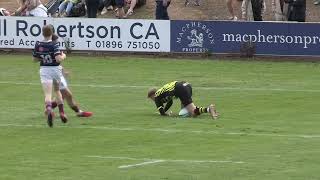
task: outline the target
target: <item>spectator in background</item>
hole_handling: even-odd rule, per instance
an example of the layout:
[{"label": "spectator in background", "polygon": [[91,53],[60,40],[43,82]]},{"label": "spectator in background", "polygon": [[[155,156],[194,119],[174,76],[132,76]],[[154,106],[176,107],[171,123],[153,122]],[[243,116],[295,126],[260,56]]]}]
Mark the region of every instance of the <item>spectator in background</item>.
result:
[{"label": "spectator in background", "polygon": [[262,16],[263,12],[263,0],[251,0],[252,8],[253,15],[254,21],[261,21],[263,20]]},{"label": "spectator in background", "polygon": [[17,0],[19,7],[12,15],[17,16],[34,16],[47,17],[47,8],[43,6],[42,2],[39,0]]},{"label": "spectator in background", "polygon": [[109,11],[113,10],[113,6],[117,5],[115,4],[115,0],[103,0],[101,4],[100,3],[99,11],[101,11],[101,15],[103,15],[107,13]]},{"label": "spectator in background", "polygon": [[90,18],[96,18],[97,16],[97,12],[100,2],[99,0],[85,0],[87,8],[87,17]]},{"label": "spectator in background", "polygon": [[235,2],[236,4],[236,0],[228,0],[226,1],[228,10],[231,16],[229,19],[232,20],[236,21],[237,20],[238,20],[237,16],[235,15],[234,4]]},{"label": "spectator in background", "polygon": [[156,0],[156,19],[161,20],[168,20],[170,19],[168,13],[168,11],[167,10],[171,2],[171,0]]},{"label": "spectator in background", "polygon": [[284,8],[284,0],[272,0],[272,11],[274,14],[275,21],[286,21],[286,17],[285,13],[286,15]]},{"label": "spectator in background", "polygon": [[242,3],[241,9],[242,13],[242,15],[241,19],[247,21],[253,21],[253,16],[252,9],[251,0],[243,0]]},{"label": "spectator in background", "polygon": [[[194,5],[196,6],[200,6],[200,0],[194,0]],[[188,6],[190,4],[190,0],[185,0],[185,6]]]},{"label": "spectator in background", "polygon": [[20,7],[16,10],[15,11],[12,15],[15,16],[24,16],[26,15],[27,5],[27,0],[17,0],[17,2],[19,6]]},{"label": "spectator in background", "polygon": [[10,16],[10,12],[3,8],[0,8],[0,16]]},{"label": "spectator in background", "polygon": [[40,0],[26,0],[26,16],[44,17],[48,17],[47,10],[47,9],[42,3]]},{"label": "spectator in background", "polygon": [[47,12],[49,17],[55,17],[59,14],[57,13],[59,9],[59,5],[60,6],[62,0],[46,0],[47,4],[46,2],[45,7],[46,7],[48,11]]},{"label": "spectator in background", "polygon": [[134,12],[135,11],[133,11],[137,3],[137,0],[126,0],[126,4],[130,7],[129,8],[126,14],[125,13],[125,17],[131,16]]},{"label": "spectator in background", "polygon": [[[130,16],[134,13],[134,9],[137,8],[141,7],[141,6],[145,5],[146,1],[147,0],[125,0],[124,2],[124,6],[126,7],[122,7],[123,9],[128,8],[127,13],[121,12],[122,10],[118,8],[114,11],[117,13],[116,16],[121,18],[121,14],[125,14],[123,16],[123,18],[126,18]],[[102,3],[100,8],[98,9],[101,11],[101,15],[107,14],[106,13],[110,10],[112,10],[114,5],[116,5],[116,0],[104,0]],[[118,2],[118,4],[121,8],[122,4],[122,2]]]},{"label": "spectator in background", "polygon": [[288,3],[288,12],[287,17],[288,15],[288,21],[292,21],[305,22],[306,16],[306,0],[285,0],[286,3]]},{"label": "spectator in background", "polygon": [[116,8],[117,7],[115,11],[116,13],[116,18],[117,16],[120,20],[121,19],[125,18],[125,12],[124,10],[125,0],[115,0],[116,4]]},{"label": "spectator in background", "polygon": [[59,9],[59,14],[60,18],[62,15],[62,17],[69,16],[71,15],[71,11],[74,5],[78,3],[78,0],[65,0],[60,4]]},{"label": "spectator in background", "polygon": [[[254,19],[253,13],[251,0],[243,0],[241,8],[242,14],[242,20],[251,21],[255,20]],[[262,0],[262,5],[261,16],[262,18],[262,16],[266,11],[266,4],[264,0]]]}]

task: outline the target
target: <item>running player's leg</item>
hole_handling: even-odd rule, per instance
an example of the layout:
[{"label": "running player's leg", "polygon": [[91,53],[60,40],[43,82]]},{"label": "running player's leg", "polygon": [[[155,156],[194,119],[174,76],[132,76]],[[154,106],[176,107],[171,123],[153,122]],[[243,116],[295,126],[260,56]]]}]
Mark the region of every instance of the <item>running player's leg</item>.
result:
[{"label": "running player's leg", "polygon": [[64,108],[64,104],[62,95],[59,88],[59,82],[55,81],[54,85],[55,83],[54,89],[56,96],[56,101],[59,111],[60,118],[63,123],[66,123],[68,120],[66,114],[65,116]]},{"label": "running player's leg", "polygon": [[[77,113],[78,113],[82,110],[79,109],[79,107],[75,101],[69,88],[68,89],[68,85],[66,80],[63,75],[60,79],[61,79],[61,81],[59,85],[58,86],[63,98],[64,99],[66,100],[68,105],[71,109]],[[52,104],[53,108],[57,107],[58,105],[56,101],[53,101]]]},{"label": "running player's leg", "polygon": [[52,83],[48,82],[44,82],[43,81],[42,86],[44,92],[45,98],[45,103],[46,107],[47,107],[51,108],[51,104],[52,88]]},{"label": "running player's leg", "polygon": [[79,113],[80,111],[79,107],[75,101],[73,97],[72,93],[69,88],[65,87],[67,88],[60,89],[60,93],[61,92],[63,97],[67,102],[68,105],[74,112]]},{"label": "running player's leg", "polygon": [[93,113],[88,111],[83,111],[81,110],[76,102],[73,97],[72,93],[69,88],[63,88],[65,89],[60,89],[61,92],[64,98],[67,102],[69,106],[77,115],[77,116],[82,117],[88,117],[92,116]]},{"label": "running player's leg", "polygon": [[[52,100],[51,106],[52,104],[52,109],[56,108],[58,106],[57,101],[54,97]],[[53,88],[56,89],[54,88],[59,88],[59,83],[58,85],[56,81],[53,81]]]},{"label": "running player's leg", "polygon": [[42,88],[44,93],[45,99],[45,110],[47,117],[47,122],[49,127],[52,127],[53,125],[53,114],[51,102],[52,94],[52,79],[51,81],[49,80],[46,81],[42,80]]},{"label": "running player's leg", "polygon": [[77,115],[77,116],[82,117],[88,117],[92,116],[92,112],[84,111],[81,110],[78,105],[74,99],[73,95],[71,91],[68,87],[67,81],[66,80],[64,76],[62,76],[61,79],[60,86],[59,84],[60,91],[62,95],[62,97],[66,100],[68,105]]},{"label": "running player's leg", "polygon": [[47,122],[49,127],[52,127],[53,125],[53,117],[54,115],[52,109],[52,87],[53,81],[51,75],[50,77],[50,72],[49,70],[45,68],[41,68],[40,71],[40,76],[42,87],[44,93],[45,99],[45,113],[47,117]]}]

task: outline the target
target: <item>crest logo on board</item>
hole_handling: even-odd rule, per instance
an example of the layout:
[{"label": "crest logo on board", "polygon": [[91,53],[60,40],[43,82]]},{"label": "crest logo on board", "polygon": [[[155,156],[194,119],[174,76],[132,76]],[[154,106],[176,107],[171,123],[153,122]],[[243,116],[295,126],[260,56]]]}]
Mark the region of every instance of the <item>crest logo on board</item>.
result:
[{"label": "crest logo on board", "polygon": [[212,29],[207,25],[202,22],[191,22],[185,24],[181,27],[179,31],[176,39],[176,43],[180,45],[182,52],[208,52],[211,47],[208,46],[214,45],[214,37]]}]

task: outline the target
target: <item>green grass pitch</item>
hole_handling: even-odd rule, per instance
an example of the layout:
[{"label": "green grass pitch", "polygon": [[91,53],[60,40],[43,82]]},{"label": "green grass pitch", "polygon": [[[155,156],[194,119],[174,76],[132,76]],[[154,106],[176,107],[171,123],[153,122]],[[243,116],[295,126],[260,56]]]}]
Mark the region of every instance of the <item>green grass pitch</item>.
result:
[{"label": "green grass pitch", "polygon": [[[43,95],[39,80],[39,66],[32,62],[30,55],[0,55],[0,180],[153,180],[301,180],[320,179],[320,113],[319,109],[320,89],[320,68],[318,63],[261,62],[237,61],[182,60],[128,57],[89,57],[71,56],[64,62],[64,67],[70,71],[69,84],[77,101],[83,109],[93,111],[95,115],[89,119],[77,118],[70,109],[66,107],[69,122],[64,126],[57,117],[54,122],[54,128],[48,128],[43,113],[44,108]],[[207,113],[197,118],[161,117],[156,113],[155,105],[146,99],[146,94],[149,87],[158,87],[172,80],[186,80],[193,85],[193,98],[196,105],[207,106],[214,101],[221,116],[217,121],[213,121]],[[179,110],[179,103],[177,99],[172,109],[176,115]]]}]

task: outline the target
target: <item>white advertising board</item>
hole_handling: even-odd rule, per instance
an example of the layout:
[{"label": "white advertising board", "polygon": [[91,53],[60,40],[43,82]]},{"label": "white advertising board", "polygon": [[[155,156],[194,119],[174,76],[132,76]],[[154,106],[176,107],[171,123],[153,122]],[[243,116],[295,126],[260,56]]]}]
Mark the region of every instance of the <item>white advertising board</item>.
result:
[{"label": "white advertising board", "polygon": [[33,49],[36,41],[40,41],[43,39],[41,29],[46,24],[51,24],[55,27],[55,32],[59,37],[59,44],[62,49],[68,47],[74,50],[103,51],[121,51],[144,52],[170,52],[170,21],[144,20],[97,19],[79,18],[50,18],[28,17],[0,17],[0,48],[14,48]]}]

